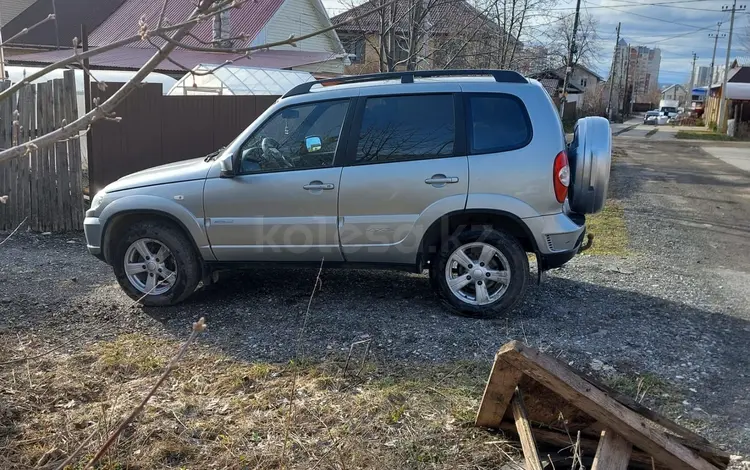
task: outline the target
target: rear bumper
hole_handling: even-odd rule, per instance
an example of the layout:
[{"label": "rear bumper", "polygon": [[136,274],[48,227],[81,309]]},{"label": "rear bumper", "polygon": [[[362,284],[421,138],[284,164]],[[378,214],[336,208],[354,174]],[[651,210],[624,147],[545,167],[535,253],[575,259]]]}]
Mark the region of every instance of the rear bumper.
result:
[{"label": "rear bumper", "polygon": [[557,268],[565,264],[577,254],[584,242],[586,229],[585,220],[585,215],[569,212],[566,208],[566,211],[553,215],[524,219],[535,238],[541,268],[545,270]]},{"label": "rear bumper", "polygon": [[585,230],[581,234],[574,249],[568,251],[551,254],[540,255],[539,266],[542,271],[558,268],[562,266],[572,259],[579,251],[583,243],[585,235]]}]

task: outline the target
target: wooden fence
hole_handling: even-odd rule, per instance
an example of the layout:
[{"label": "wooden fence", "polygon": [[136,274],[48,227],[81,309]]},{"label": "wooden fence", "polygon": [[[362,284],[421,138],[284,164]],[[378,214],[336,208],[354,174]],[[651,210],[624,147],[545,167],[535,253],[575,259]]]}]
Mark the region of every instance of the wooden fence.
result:
[{"label": "wooden fence", "polygon": [[[7,203],[0,205],[0,230],[11,230],[26,220],[27,226],[36,231],[65,231],[82,229],[84,215],[82,185],[81,153],[79,139],[58,142],[48,147],[30,151],[24,156],[0,163],[0,196],[8,195]],[[0,101],[0,148],[8,148],[31,140],[48,133],[77,118],[78,114],[74,70],[64,72],[64,78],[25,86],[9,98]],[[0,83],[0,90],[6,90],[10,84],[6,81]]]},{"label": "wooden fence", "polygon": [[[91,145],[88,153],[89,191],[92,195],[109,183],[128,174],[159,165],[202,156],[228,144],[274,102],[279,96],[163,96],[161,84],[144,84],[126,97],[116,108],[115,113],[122,120],[97,122],[91,129]],[[109,84],[104,91],[92,85],[92,96],[102,102],[111,96],[122,84]]]}]

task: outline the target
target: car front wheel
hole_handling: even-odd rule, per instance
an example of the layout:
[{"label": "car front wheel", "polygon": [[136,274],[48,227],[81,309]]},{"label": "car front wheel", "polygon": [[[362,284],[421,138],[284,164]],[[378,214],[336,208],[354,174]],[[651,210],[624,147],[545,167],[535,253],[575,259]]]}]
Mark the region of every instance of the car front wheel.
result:
[{"label": "car front wheel", "polygon": [[441,295],[449,305],[459,313],[468,316],[486,318],[500,316],[508,313],[523,297],[528,282],[529,274],[528,258],[520,243],[512,236],[497,230],[488,229],[476,231],[466,231],[446,242],[441,249],[434,277],[439,284]]},{"label": "car front wheel", "polygon": [[164,306],[179,303],[194,292],[200,280],[201,270],[200,261],[192,244],[179,228],[170,223],[154,220],[148,220],[131,225],[115,243],[112,262],[114,271],[119,284],[130,297],[148,306]]}]

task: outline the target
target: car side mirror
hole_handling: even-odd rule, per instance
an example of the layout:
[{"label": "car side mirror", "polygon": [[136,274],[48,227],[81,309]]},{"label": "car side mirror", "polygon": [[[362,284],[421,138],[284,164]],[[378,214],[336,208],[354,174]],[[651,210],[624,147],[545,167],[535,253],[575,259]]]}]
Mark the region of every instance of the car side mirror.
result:
[{"label": "car side mirror", "polygon": [[321,138],[317,136],[310,136],[305,138],[305,143],[307,152],[310,153],[316,152],[321,150],[322,146]]},{"label": "car side mirror", "polygon": [[239,161],[233,154],[228,157],[220,161],[221,168],[220,177],[223,178],[231,178],[235,177],[238,173],[239,167]]}]

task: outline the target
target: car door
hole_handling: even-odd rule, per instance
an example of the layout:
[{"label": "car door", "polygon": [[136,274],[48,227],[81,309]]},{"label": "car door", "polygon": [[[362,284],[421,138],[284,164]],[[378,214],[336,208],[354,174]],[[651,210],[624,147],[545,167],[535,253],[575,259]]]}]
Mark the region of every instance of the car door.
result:
[{"label": "car door", "polygon": [[455,93],[422,94],[360,97],[352,128],[352,137],[347,154],[348,161],[343,170],[339,198],[339,228],[342,251],[347,261],[404,264],[414,263],[422,235],[432,223],[444,214],[465,209],[468,186],[468,164],[464,149],[461,113],[462,103]]},{"label": "car door", "polygon": [[336,160],[341,132],[349,106],[349,98],[288,106],[278,111],[248,137],[233,157],[239,159],[239,174],[231,178],[211,178],[207,180],[204,192],[207,234],[214,253],[218,261],[316,261],[320,260],[341,261],[337,224],[337,201],[340,177],[342,169]]}]

